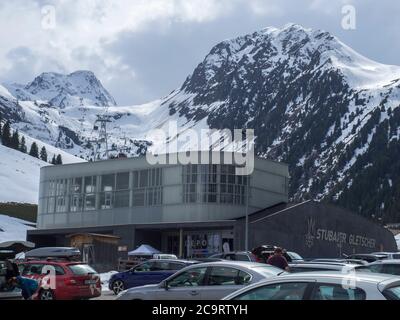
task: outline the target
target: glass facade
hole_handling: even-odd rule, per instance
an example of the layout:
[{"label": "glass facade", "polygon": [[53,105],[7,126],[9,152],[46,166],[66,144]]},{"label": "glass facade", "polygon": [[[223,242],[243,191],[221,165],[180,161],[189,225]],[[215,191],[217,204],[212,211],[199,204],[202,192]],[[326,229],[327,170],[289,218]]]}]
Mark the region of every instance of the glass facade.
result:
[{"label": "glass facade", "polygon": [[[74,212],[88,212],[102,210],[111,210],[117,208],[144,207],[159,206],[163,204],[163,168],[151,168],[150,169],[102,174],[51,180],[46,182],[47,189],[44,197],[40,199],[42,206],[41,213],[48,214]],[[178,203],[194,204],[203,203],[242,206],[246,205],[247,198],[246,193],[249,183],[249,178],[245,176],[239,176],[235,174],[236,167],[232,165],[187,165],[182,167],[182,196],[177,197]]]},{"label": "glass facade", "polygon": [[78,212],[100,210],[107,210],[115,208],[119,208],[149,206],[158,206],[162,204],[162,168],[156,168],[129,172],[123,172],[107,174],[96,176],[75,177],[68,179],[60,179],[48,181],[46,196],[40,200],[43,205],[43,213],[55,213]]},{"label": "glass facade", "polygon": [[184,167],[183,182],[184,187],[183,198],[184,203],[216,203],[238,205],[246,205],[246,190],[249,184],[249,178],[246,176],[240,176],[235,174],[236,167],[232,165],[189,165]]}]

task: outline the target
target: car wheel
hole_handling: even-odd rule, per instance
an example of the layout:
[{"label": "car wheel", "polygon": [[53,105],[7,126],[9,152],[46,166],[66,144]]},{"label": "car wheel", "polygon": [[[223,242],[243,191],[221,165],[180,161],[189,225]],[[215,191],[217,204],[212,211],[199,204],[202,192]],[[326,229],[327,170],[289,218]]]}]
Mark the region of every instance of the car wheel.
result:
[{"label": "car wheel", "polygon": [[124,284],[121,280],[117,280],[115,281],[114,281],[112,286],[113,292],[117,295],[121,292],[125,290]]},{"label": "car wheel", "polygon": [[42,300],[55,300],[55,298],[54,293],[50,290],[42,290],[39,295],[39,299]]}]

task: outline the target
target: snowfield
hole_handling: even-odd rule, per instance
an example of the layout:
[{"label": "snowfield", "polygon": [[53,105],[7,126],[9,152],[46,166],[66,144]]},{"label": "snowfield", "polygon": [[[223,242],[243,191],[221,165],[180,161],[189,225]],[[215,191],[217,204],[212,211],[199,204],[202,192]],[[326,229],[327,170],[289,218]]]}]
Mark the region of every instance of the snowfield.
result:
[{"label": "snowfield", "polygon": [[0,243],[10,241],[26,241],[27,231],[28,230],[36,229],[32,226],[36,224],[16,218],[5,215],[0,215]]},{"label": "snowfield", "polygon": [[[38,204],[38,196],[40,172],[41,167],[50,165],[50,164],[13,149],[7,148],[0,144],[0,202],[13,202],[34,204]],[[64,163],[71,163],[84,161],[54,147],[42,143],[34,139],[25,136],[28,147],[32,141],[37,141],[39,149],[44,145],[45,145],[49,155],[61,153]]]}]

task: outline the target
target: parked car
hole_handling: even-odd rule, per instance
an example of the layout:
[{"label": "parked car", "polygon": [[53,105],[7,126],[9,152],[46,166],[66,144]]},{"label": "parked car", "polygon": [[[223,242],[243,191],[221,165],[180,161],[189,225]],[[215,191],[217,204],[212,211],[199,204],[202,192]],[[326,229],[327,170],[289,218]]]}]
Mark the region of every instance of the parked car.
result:
[{"label": "parked car", "polygon": [[400,276],[400,260],[396,259],[397,260],[381,260],[368,264],[368,265],[356,267],[356,271],[363,272],[367,272],[380,273],[389,274],[393,275]]},{"label": "parked car", "polygon": [[344,263],[336,262],[316,262],[310,261],[312,262],[289,263],[290,272],[293,273],[307,272],[324,271],[338,271],[349,270],[354,269],[355,265],[353,264]]},{"label": "parked car", "polygon": [[400,252],[375,252],[371,254],[378,255],[383,255],[387,257],[384,259],[393,260],[400,259]]},{"label": "parked car", "polygon": [[153,257],[153,259],[163,259],[174,260],[178,260],[178,257],[176,255],[170,254],[154,254]]},{"label": "parked car", "polygon": [[284,273],[282,270],[269,265],[251,262],[225,261],[221,262],[216,262],[196,264],[185,268],[158,284],[134,288],[121,292],[116,299],[120,300],[218,300],[231,293],[250,284]]},{"label": "parked car", "polygon": [[[269,257],[273,255],[275,250],[277,246],[266,245],[262,245],[253,249],[251,252],[256,257],[256,261],[259,262],[266,263]],[[291,251],[283,250],[283,255],[289,263],[292,262],[297,262],[304,261],[304,260],[300,255],[295,252]]]},{"label": "parked car", "polygon": [[[307,273],[284,275],[260,282],[242,289],[227,296],[223,300],[400,300],[400,277],[391,277],[382,274],[362,273],[358,274],[353,287],[349,281],[348,275],[337,272],[312,272]],[[349,283],[349,286],[343,286],[344,283]]]},{"label": "parked car", "polygon": [[160,282],[176,272],[187,266],[198,263],[197,261],[156,259],[152,259],[138,265],[129,270],[112,275],[109,281],[109,289],[118,294],[123,291],[130,288],[135,287],[152,284],[156,284]]},{"label": "parked car", "polygon": [[331,258],[333,259],[326,258],[322,258],[324,259],[316,259],[310,260],[310,262],[314,262],[331,263],[341,263],[359,265],[364,265],[368,264],[368,262],[364,260],[358,259],[337,259]]},{"label": "parked car", "polygon": [[[72,262],[68,260],[59,259],[61,260],[31,260],[18,263],[22,276],[37,280],[40,284],[40,288],[32,299],[47,300],[67,300],[88,299],[97,297],[101,295],[101,285],[100,278],[96,271],[88,265],[80,262]],[[55,275],[55,281],[51,281],[51,277],[45,277],[50,270],[50,275]]]},{"label": "parked car", "polygon": [[297,262],[301,262],[305,261],[303,257],[298,254],[298,253],[290,251],[286,251],[285,253],[284,251],[284,255],[288,261],[289,262],[293,262],[293,263]]},{"label": "parked car", "polygon": [[352,259],[363,260],[369,263],[375,261],[387,259],[387,255],[383,254],[353,254],[345,257],[347,258],[345,259]]},{"label": "parked car", "polygon": [[218,259],[236,261],[240,261],[257,262],[256,256],[253,253],[244,251],[239,251],[241,252],[237,252],[221,253],[212,255],[208,258],[214,259]]}]

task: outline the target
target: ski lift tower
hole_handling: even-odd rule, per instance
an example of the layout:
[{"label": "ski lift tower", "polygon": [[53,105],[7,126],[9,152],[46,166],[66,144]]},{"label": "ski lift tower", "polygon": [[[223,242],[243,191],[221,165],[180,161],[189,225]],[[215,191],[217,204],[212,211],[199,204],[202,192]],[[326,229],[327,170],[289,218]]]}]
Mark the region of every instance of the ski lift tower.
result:
[{"label": "ski lift tower", "polygon": [[[100,149],[103,144],[105,148],[106,158],[109,159],[108,137],[107,130],[107,123],[111,123],[111,116],[106,114],[102,114],[104,115],[98,115],[96,116],[97,118],[95,122],[93,130],[98,132],[98,136],[97,143],[100,148],[98,149]],[[97,158],[95,154],[95,159]],[[100,150],[96,151],[100,152]]]}]

